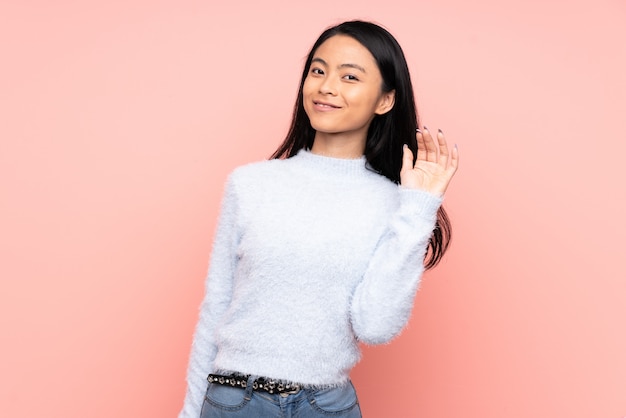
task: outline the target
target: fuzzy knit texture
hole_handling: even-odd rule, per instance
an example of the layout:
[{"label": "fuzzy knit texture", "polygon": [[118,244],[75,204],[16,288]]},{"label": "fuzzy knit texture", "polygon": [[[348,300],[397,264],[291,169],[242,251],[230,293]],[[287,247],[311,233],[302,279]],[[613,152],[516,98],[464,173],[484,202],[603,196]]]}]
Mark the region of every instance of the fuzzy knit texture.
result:
[{"label": "fuzzy knit texture", "polygon": [[215,237],[203,300],[192,346],[187,379],[187,392],[180,418],[199,418],[207,384],[207,375],[212,372],[237,372],[314,386],[338,385],[347,381],[351,369],[360,359],[359,343],[378,344],[388,342],[400,332],[408,321],[423,270],[423,260],[442,199],[423,191],[407,189],[368,169],[366,159],[341,159],[321,156],[302,149],[297,155],[289,159],[258,162],[235,169],[228,178]]}]

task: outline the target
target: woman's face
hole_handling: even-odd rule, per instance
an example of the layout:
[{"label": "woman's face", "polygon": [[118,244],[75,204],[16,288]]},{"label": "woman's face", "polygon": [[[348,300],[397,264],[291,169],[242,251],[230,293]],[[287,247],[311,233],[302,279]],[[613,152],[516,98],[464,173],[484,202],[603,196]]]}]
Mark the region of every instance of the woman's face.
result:
[{"label": "woman's face", "polygon": [[394,92],[382,93],[382,77],[374,57],[363,45],[353,38],[345,35],[335,35],[327,40],[315,51],[308,74],[303,84],[303,105],[313,128],[320,134],[340,134],[358,137],[364,143],[369,125],[375,115],[385,113],[393,107],[394,99]]}]

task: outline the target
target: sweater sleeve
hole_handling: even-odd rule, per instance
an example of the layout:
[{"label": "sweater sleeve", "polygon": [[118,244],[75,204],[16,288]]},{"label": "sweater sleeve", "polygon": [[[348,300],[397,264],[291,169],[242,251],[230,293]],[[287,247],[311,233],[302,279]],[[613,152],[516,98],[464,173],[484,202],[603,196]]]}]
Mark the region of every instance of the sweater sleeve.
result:
[{"label": "sweater sleeve", "polygon": [[236,194],[231,174],[226,184],[225,191],[218,220],[205,288],[205,295],[200,308],[199,320],[196,327],[192,344],[187,374],[187,389],[183,407],[178,418],[199,418],[207,386],[207,376],[212,370],[212,364],[217,352],[215,340],[215,332],[216,326],[230,304],[233,286],[233,280],[237,257],[236,252],[238,240]]},{"label": "sweater sleeve", "polygon": [[407,189],[399,186],[400,204],[395,214],[391,217],[386,231],[378,242],[363,278],[355,290],[351,305],[351,315],[352,327],[359,341],[369,344],[381,344],[389,341],[397,335],[407,323],[411,313],[414,297],[424,270],[423,260],[437,219],[437,211],[442,202],[441,198],[423,191]]}]

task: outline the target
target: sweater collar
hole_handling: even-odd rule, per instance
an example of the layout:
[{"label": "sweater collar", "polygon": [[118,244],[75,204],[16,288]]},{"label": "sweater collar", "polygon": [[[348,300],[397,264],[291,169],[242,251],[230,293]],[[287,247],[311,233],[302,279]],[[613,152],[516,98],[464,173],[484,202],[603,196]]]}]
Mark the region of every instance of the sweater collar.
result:
[{"label": "sweater collar", "polygon": [[317,171],[321,175],[327,175],[345,177],[353,177],[357,178],[375,174],[372,170],[368,169],[367,161],[365,156],[353,159],[346,159],[326,156],[312,153],[310,150],[302,149],[292,158],[308,169]]}]

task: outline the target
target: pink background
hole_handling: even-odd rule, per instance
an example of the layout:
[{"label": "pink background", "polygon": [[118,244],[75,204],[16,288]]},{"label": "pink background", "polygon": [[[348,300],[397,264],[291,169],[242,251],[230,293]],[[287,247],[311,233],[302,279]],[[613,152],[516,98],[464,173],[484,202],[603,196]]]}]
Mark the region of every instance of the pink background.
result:
[{"label": "pink background", "polygon": [[0,417],[174,417],[182,404],[186,366],[224,179],[233,166],[267,157],[285,135],[304,58],[315,38],[326,26],[351,18],[373,19],[387,26],[403,45],[410,65],[423,121],[432,128],[441,127],[461,151],[461,167],[445,201],[454,223],[454,244],[442,265],[425,276],[408,329],[390,345],[365,349],[365,357],[353,374],[366,417],[491,418],[626,417],[626,221],[624,154],[626,150],[626,4],[623,0],[513,1],[479,0],[395,1],[351,0],[224,2],[127,0],[107,1],[0,1],[0,326]]}]

